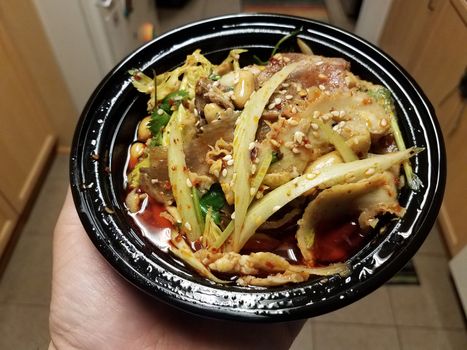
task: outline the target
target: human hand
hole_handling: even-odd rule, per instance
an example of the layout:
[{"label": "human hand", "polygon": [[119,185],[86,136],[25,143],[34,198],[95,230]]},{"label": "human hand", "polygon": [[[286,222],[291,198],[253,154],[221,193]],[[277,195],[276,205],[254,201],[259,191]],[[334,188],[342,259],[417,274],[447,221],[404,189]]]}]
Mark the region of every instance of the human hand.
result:
[{"label": "human hand", "polygon": [[207,319],[188,314],[157,301],[144,294],[119,276],[95,248],[84,230],[75,209],[69,190],[54,232],[52,296],[50,314],[51,349],[185,349],[288,349],[303,325],[302,321],[277,324],[255,324]]}]

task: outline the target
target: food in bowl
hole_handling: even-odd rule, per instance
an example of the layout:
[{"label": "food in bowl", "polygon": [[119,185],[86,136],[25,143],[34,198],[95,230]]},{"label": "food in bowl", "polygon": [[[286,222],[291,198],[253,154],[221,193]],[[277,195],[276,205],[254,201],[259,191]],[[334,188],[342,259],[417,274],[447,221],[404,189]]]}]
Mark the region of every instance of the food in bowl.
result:
[{"label": "food in bowl", "polygon": [[343,59],[314,55],[304,42],[299,42],[302,53],[287,52],[273,53],[266,63],[241,66],[240,57],[246,50],[235,49],[219,64],[212,63],[198,50],[187,56],[184,65],[151,77],[138,70],[131,70],[133,86],[141,92],[149,95],[147,114],[138,125],[134,141],[129,147],[126,175],[126,207],[145,235],[160,249],[168,250],[201,275],[214,282],[267,287],[304,282],[312,276],[345,275],[350,272],[346,261],[377,234],[382,216],[402,217],[405,213],[398,200],[398,190],[404,186],[416,187],[417,183],[408,159],[419,150],[405,148],[399,129],[390,92],[386,88],[361,79],[350,72],[350,64]]}]

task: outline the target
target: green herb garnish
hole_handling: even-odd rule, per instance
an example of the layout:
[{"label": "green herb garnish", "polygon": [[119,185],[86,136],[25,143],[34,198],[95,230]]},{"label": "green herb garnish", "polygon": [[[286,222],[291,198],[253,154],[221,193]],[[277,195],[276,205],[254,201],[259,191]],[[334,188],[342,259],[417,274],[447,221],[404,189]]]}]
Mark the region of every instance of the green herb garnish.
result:
[{"label": "green herb garnish", "polygon": [[162,101],[156,110],[152,113],[150,122],[148,126],[153,136],[151,142],[151,146],[160,146],[162,143],[163,130],[170,120],[173,111],[172,107],[180,105],[184,101],[188,98],[188,92],[183,90],[179,90],[166,96]]},{"label": "green herb garnish", "polygon": [[209,208],[211,208],[211,214],[214,221],[218,226],[221,220],[220,217],[220,210],[224,207],[226,203],[224,194],[220,185],[216,183],[212,185],[208,192],[199,199],[199,203],[200,207],[203,217],[205,217],[207,213]]}]

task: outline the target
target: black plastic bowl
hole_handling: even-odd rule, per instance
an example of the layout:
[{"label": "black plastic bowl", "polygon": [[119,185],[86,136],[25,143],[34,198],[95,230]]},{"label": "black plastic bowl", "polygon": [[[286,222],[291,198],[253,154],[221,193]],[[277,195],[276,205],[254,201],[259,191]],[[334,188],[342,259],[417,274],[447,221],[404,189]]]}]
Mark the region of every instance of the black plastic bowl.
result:
[{"label": "black plastic bowl", "polygon": [[[93,93],[83,112],[75,133],[71,161],[71,180],[73,196],[84,227],[97,248],[120,274],[139,288],[158,299],[189,312],[217,318],[260,321],[282,321],[316,316],[342,307],[363,297],[383,284],[405,265],[421,245],[435,222],[443,196],[446,172],[444,147],[441,132],[432,107],[418,86],[399,65],[375,47],[360,38],[329,25],[306,19],[279,15],[257,14],[240,14],[209,19],[177,29],[154,40],[130,55],[108,74]],[[183,62],[188,54],[199,48],[212,62],[219,63],[232,48],[247,48],[246,61],[254,54],[266,59],[279,39],[300,27],[304,29],[299,36],[308,43],[316,54],[343,58],[351,62],[352,71],[364,79],[386,86],[394,96],[401,129],[407,146],[422,147],[426,150],[412,159],[414,170],[424,186],[418,191],[404,189],[400,195],[400,203],[408,209],[404,217],[389,224],[384,234],[376,234],[374,239],[349,260],[353,272],[348,277],[312,278],[307,282],[295,285],[263,289],[259,288],[218,285],[200,277],[165,253],[156,249],[142,239],[137,227],[128,215],[123,204],[123,172],[128,146],[132,140],[137,123],[145,114],[147,97],[137,92],[130,83],[129,69],[138,68],[152,75],[152,69],[159,73],[173,68]]]}]

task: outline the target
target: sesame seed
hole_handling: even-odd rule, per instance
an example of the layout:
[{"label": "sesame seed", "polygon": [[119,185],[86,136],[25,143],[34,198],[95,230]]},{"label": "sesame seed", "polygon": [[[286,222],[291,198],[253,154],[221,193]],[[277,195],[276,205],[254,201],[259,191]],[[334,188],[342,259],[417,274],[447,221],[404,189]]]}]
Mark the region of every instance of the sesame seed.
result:
[{"label": "sesame seed", "polygon": [[307,149],[310,149],[314,147],[310,144],[308,143],[303,146]]},{"label": "sesame seed", "polygon": [[251,142],[248,147],[248,150],[251,151],[255,148],[255,142]]},{"label": "sesame seed", "polygon": [[277,140],[271,139],[270,142],[273,146],[280,147],[280,146],[279,142],[275,141]]},{"label": "sesame seed", "polygon": [[257,169],[256,165],[254,164],[252,164],[251,169],[251,174],[255,174]]},{"label": "sesame seed", "polygon": [[278,211],[281,207],[280,205],[277,205],[273,207],[272,210],[274,212]]},{"label": "sesame seed", "polygon": [[307,175],[306,173],[306,178],[307,180],[311,180],[315,178],[316,176],[316,175],[312,173],[308,173]]},{"label": "sesame seed", "polygon": [[234,164],[234,160],[232,159],[231,159],[227,161],[227,165],[230,166],[232,166]]},{"label": "sesame seed", "polygon": [[282,87],[289,87],[290,84],[288,83],[282,83]]},{"label": "sesame seed", "polygon": [[304,133],[300,131],[296,131],[294,134],[294,141],[300,144],[303,142],[303,137],[304,139],[305,135]]},{"label": "sesame seed", "polygon": [[293,126],[297,126],[299,123],[297,120],[293,119],[288,119],[287,122],[288,124]]},{"label": "sesame seed", "polygon": [[283,101],[278,97],[277,96],[274,100],[274,103],[277,105],[281,103]]},{"label": "sesame seed", "polygon": [[250,190],[250,196],[254,196],[256,191],[255,192],[255,188],[251,187]]},{"label": "sesame seed", "polygon": [[158,115],[162,115],[164,112],[164,110],[160,109],[158,109],[157,112]]},{"label": "sesame seed", "polygon": [[284,62],[290,62],[290,58],[288,57],[283,57]]},{"label": "sesame seed", "polygon": [[317,131],[313,131],[312,134],[315,138],[318,138],[319,137],[319,133]]},{"label": "sesame seed", "polygon": [[299,149],[295,147],[293,147],[292,150],[292,152],[296,154],[300,153]]},{"label": "sesame seed", "polygon": [[288,100],[289,100],[293,98],[293,96],[289,94],[284,97]]},{"label": "sesame seed", "polygon": [[291,141],[289,141],[285,143],[284,146],[291,149],[292,148],[295,146],[295,143]]},{"label": "sesame seed", "polygon": [[114,214],[114,210],[106,206],[104,206],[104,210],[109,214]]},{"label": "sesame seed", "polygon": [[231,219],[234,220],[235,218],[235,213],[234,211],[231,215]]},{"label": "sesame seed", "polygon": [[324,91],[326,89],[324,85],[322,84],[320,84],[318,85],[319,89]]},{"label": "sesame seed", "polygon": [[319,61],[315,63],[317,64],[315,65],[319,66],[323,64],[325,62],[321,61]]},{"label": "sesame seed", "polygon": [[380,122],[380,125],[383,127],[387,126],[387,124],[388,124],[386,119],[383,118]]},{"label": "sesame seed", "polygon": [[340,112],[335,110],[334,110],[330,112],[332,116],[338,117],[340,114]]},{"label": "sesame seed", "polygon": [[227,161],[232,159],[232,155],[230,154],[228,154],[224,156],[223,159]]},{"label": "sesame seed", "polygon": [[193,187],[191,180],[188,178],[186,180],[186,184],[189,188]]},{"label": "sesame seed", "polygon": [[187,221],[184,225],[187,230],[190,231],[192,230],[191,224],[188,222]]},{"label": "sesame seed", "polygon": [[322,73],[319,73],[318,78],[322,80],[326,80],[328,77],[328,76]]},{"label": "sesame seed", "polygon": [[346,113],[345,110],[341,110],[340,112],[339,110],[339,117],[344,117]]},{"label": "sesame seed", "polygon": [[158,183],[160,181],[157,179],[151,179],[151,183],[154,184]]},{"label": "sesame seed", "polygon": [[365,171],[365,175],[368,175],[369,176],[374,174],[375,173],[375,169],[374,168],[370,168]]},{"label": "sesame seed", "polygon": [[268,105],[268,109],[271,110],[275,108],[276,106],[276,104],[274,103],[272,103]]},{"label": "sesame seed", "polygon": [[313,130],[318,130],[319,128],[318,124],[314,123],[311,123],[311,126]]},{"label": "sesame seed", "polygon": [[319,170],[315,170],[311,173],[317,176],[321,173]]},{"label": "sesame seed", "polygon": [[225,177],[227,176],[227,169],[224,168],[222,171],[222,176]]},{"label": "sesame seed", "polygon": [[297,113],[297,111],[298,111],[296,106],[295,105],[292,109],[292,113]]},{"label": "sesame seed", "polygon": [[300,96],[302,97],[307,96],[307,92],[304,90],[300,90],[299,93]]},{"label": "sesame seed", "polygon": [[318,111],[314,111],[313,114],[313,118],[315,118],[315,119],[319,117],[321,113]]},{"label": "sesame seed", "polygon": [[287,90],[280,90],[279,93],[283,95],[287,93]]},{"label": "sesame seed", "polygon": [[325,121],[329,120],[330,118],[330,114],[326,113],[327,114],[322,115],[322,119]]}]

